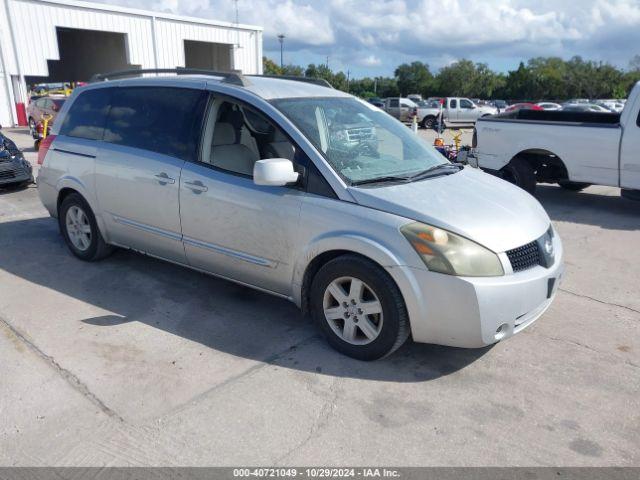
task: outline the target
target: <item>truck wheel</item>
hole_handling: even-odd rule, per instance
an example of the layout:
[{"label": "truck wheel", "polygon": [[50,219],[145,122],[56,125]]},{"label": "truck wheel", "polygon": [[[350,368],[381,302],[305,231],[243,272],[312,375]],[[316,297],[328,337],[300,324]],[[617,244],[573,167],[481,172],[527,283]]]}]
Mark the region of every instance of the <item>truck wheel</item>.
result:
[{"label": "truck wheel", "polygon": [[323,266],[314,277],[310,291],[311,316],[323,332],[329,344],[341,353],[357,359],[369,361],[378,359],[390,354],[402,345],[409,336],[409,320],[403,298],[396,284],[384,270],[366,259],[355,255],[343,255],[332,260]]},{"label": "truck wheel", "polygon": [[517,157],[512,159],[510,163],[502,169],[503,177],[506,180],[518,186],[533,195],[536,188],[536,178],[535,171],[529,162],[522,158]]},{"label": "truck wheel", "polygon": [[421,121],[421,126],[426,129],[432,129],[435,127],[436,123],[436,118],[432,116],[427,116]]},{"label": "truck wheel", "polygon": [[62,202],[59,208],[58,219],[61,232],[68,247],[73,254],[80,259],[86,261],[95,261],[103,259],[112,253],[114,248],[105,242],[98,227],[93,213],[89,205],[80,194],[74,193],[70,193]]},{"label": "truck wheel", "polygon": [[564,189],[577,192],[582,190],[590,186],[592,184],[578,182],[564,181],[559,181],[558,184]]}]

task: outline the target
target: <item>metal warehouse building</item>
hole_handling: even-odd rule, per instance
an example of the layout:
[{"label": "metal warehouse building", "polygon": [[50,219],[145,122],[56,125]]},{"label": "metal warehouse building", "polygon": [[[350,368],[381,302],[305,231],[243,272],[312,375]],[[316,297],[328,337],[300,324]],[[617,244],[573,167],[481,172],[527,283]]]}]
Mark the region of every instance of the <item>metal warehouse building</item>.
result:
[{"label": "metal warehouse building", "polygon": [[28,84],[87,81],[93,74],[129,68],[166,68],[185,67],[221,70],[238,70],[248,74],[262,74],[262,31],[260,27],[166,14],[71,0],[0,0],[0,125],[24,124],[26,120],[24,112],[28,97]]}]

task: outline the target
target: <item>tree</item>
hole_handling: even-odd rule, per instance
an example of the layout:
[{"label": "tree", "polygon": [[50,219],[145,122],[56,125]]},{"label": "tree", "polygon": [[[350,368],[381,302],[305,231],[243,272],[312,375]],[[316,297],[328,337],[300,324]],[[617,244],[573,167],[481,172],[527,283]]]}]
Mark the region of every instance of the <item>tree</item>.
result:
[{"label": "tree", "polygon": [[433,88],[433,76],[429,69],[428,64],[416,61],[409,64],[403,64],[397,67],[395,71],[395,76],[397,80],[397,85],[402,95],[407,95],[417,93],[428,96]]},{"label": "tree", "polygon": [[263,57],[263,71],[265,75],[282,75],[282,70],[279,65],[278,65],[273,61],[267,57]]}]

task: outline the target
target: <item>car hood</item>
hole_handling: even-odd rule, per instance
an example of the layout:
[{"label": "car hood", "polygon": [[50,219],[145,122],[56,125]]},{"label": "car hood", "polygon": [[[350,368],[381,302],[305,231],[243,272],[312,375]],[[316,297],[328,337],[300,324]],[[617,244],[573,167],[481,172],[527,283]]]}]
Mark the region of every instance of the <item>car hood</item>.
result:
[{"label": "car hood", "polygon": [[546,212],[536,199],[518,187],[495,177],[467,166],[458,173],[417,181],[412,183],[362,187],[349,187],[350,192],[358,204],[436,226],[464,236],[498,253],[522,246],[542,236],[549,227],[550,221]]}]

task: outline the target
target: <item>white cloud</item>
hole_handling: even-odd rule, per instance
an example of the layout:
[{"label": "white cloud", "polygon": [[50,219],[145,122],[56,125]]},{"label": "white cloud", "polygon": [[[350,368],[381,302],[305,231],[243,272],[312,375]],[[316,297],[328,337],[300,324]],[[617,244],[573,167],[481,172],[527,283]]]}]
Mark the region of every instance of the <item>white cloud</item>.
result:
[{"label": "white cloud", "polygon": [[[400,58],[415,58],[439,64],[447,63],[443,59],[468,57],[477,60],[553,55],[570,56],[577,53],[606,60],[613,58],[630,58],[640,50],[640,0],[372,0],[238,0],[240,22],[264,26],[265,52],[277,50],[276,34],[286,34],[285,48],[288,53],[307,52],[310,57],[329,55],[339,64],[352,64],[370,68],[383,67],[394,68]],[[230,0],[114,0],[134,6],[234,21],[235,16],[234,3]]]}]

